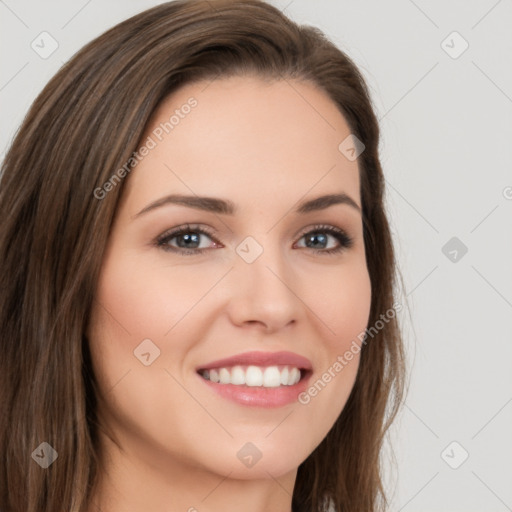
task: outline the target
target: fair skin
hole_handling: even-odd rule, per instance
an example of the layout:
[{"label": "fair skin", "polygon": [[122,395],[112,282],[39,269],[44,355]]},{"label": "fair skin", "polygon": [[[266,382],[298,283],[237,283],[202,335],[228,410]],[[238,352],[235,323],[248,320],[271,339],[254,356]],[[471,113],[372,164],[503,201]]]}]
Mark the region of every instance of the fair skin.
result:
[{"label": "fair skin", "polygon": [[[297,468],[323,440],[344,407],[354,383],[358,367],[359,354],[306,405],[295,401],[281,406],[267,407],[240,404],[217,394],[196,371],[199,365],[249,351],[291,351],[308,359],[313,367],[309,382],[314,383],[366,328],[371,302],[370,282],[365,259],[357,161],[349,161],[337,148],[351,131],[332,101],[321,90],[306,82],[280,80],[270,83],[248,75],[186,85],[163,102],[153,116],[144,139],[192,96],[199,102],[134,169],[128,177],[105,254],[87,336],[96,375],[105,403],[99,410],[99,418],[123,449],[101,431],[103,473],[90,512],[195,511],[289,512]],[[220,198],[234,202],[236,214],[217,213],[169,203],[136,215],[152,203],[172,193]],[[187,246],[181,236],[168,239],[159,246],[155,241],[169,230],[190,223],[190,235],[199,237],[201,250],[184,255],[176,251]],[[298,203],[329,194],[346,194],[355,204],[345,202],[297,214]],[[236,247],[250,235],[264,251],[250,264],[237,253]],[[147,338],[159,348],[161,355],[146,367],[133,352]],[[248,441],[257,447],[262,458],[250,468],[236,454]],[[349,248],[326,230],[312,229],[319,224],[341,229],[353,240]],[[307,241],[311,232],[320,234],[316,245]],[[198,226],[207,228],[212,235],[196,234]],[[342,246],[338,253],[326,254],[326,250]]]}]

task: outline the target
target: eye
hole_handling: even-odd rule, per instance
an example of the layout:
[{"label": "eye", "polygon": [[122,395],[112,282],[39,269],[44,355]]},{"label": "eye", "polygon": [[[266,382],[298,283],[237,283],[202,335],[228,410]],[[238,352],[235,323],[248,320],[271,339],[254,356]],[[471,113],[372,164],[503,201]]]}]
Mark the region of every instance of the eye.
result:
[{"label": "eye", "polygon": [[[166,251],[170,251],[188,255],[198,254],[209,248],[219,247],[218,242],[214,240],[211,232],[207,229],[203,227],[196,227],[187,225],[174,228],[158,237],[156,245]],[[204,243],[206,238],[213,240],[213,245]]]},{"label": "eye", "polygon": [[[328,254],[335,254],[353,246],[353,239],[344,231],[333,226],[325,225],[319,225],[314,227],[302,235],[300,240],[305,239],[306,248],[310,248],[317,252]],[[333,238],[334,240],[334,247],[333,244]]]},{"label": "eye", "polygon": [[[157,238],[156,242],[156,246],[166,251],[173,252],[185,255],[197,255],[209,249],[223,247],[213,236],[212,232],[208,229],[204,227],[195,226],[187,225],[177,227],[164,233]],[[353,239],[347,235],[345,231],[330,225],[318,225],[301,235],[300,240],[305,240],[305,245],[298,245],[299,248],[311,249],[315,252],[326,254],[335,254],[353,246]],[[211,239],[209,244],[206,239]]]}]

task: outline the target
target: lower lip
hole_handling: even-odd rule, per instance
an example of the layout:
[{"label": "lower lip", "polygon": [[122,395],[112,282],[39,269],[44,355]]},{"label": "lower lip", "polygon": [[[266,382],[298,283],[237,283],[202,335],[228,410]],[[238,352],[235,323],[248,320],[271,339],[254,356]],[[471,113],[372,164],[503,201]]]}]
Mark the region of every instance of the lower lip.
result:
[{"label": "lower lip", "polygon": [[200,375],[197,376],[208,386],[219,395],[225,398],[245,406],[251,406],[267,408],[281,407],[297,401],[299,394],[303,392],[306,388],[312,372],[308,372],[296,385],[287,386],[289,385],[270,388],[259,386],[252,387],[243,385],[222,384],[213,382],[205,379]]}]

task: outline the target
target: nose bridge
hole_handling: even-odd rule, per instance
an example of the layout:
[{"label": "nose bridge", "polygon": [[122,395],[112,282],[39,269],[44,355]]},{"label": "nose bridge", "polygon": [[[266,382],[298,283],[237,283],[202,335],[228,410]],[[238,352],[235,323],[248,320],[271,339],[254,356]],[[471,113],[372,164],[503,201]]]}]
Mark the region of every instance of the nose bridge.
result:
[{"label": "nose bridge", "polygon": [[270,234],[264,235],[259,234],[257,239],[252,236],[247,236],[236,248],[236,252],[238,256],[235,266],[239,273],[240,277],[245,276],[250,280],[254,280],[256,284],[263,281],[268,286],[280,288],[284,286],[281,280],[291,271],[286,263],[286,256],[276,240]]},{"label": "nose bridge", "polygon": [[293,271],[287,263],[285,254],[279,244],[271,241],[273,237],[269,236],[259,236],[260,242],[254,237],[248,236],[237,246],[234,272],[232,277],[235,290],[231,307],[234,320],[238,323],[258,321],[265,324],[268,328],[277,328],[285,325],[296,319],[299,312],[300,302],[292,290],[291,276]]}]

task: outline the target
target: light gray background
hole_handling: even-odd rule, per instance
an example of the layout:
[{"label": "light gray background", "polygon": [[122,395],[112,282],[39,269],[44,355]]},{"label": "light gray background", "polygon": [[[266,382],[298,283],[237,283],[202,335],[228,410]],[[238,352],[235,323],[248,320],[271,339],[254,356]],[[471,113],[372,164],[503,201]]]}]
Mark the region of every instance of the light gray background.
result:
[{"label": "light gray background", "polygon": [[[390,436],[398,459],[398,473],[387,470],[388,490],[393,494],[392,511],[512,511],[512,207],[512,5],[510,0],[462,1],[338,1],[276,0],[272,1],[295,21],[319,26],[359,64],[370,86],[382,129],[382,161],[387,181],[389,211],[405,286],[402,294],[409,306],[410,322],[402,315],[409,355],[411,378],[407,402]],[[59,67],[87,42],[121,20],[161,2],[146,0],[54,0],[50,1],[0,0],[0,44],[1,66],[0,93],[2,128],[0,147],[2,157],[31,102]],[[43,30],[49,32],[60,46],[51,56],[44,60],[30,46]],[[456,246],[441,250],[455,236],[469,249],[465,255]],[[470,457],[456,469],[449,467],[458,465],[466,451]],[[470,46],[460,56],[465,40]]]}]

